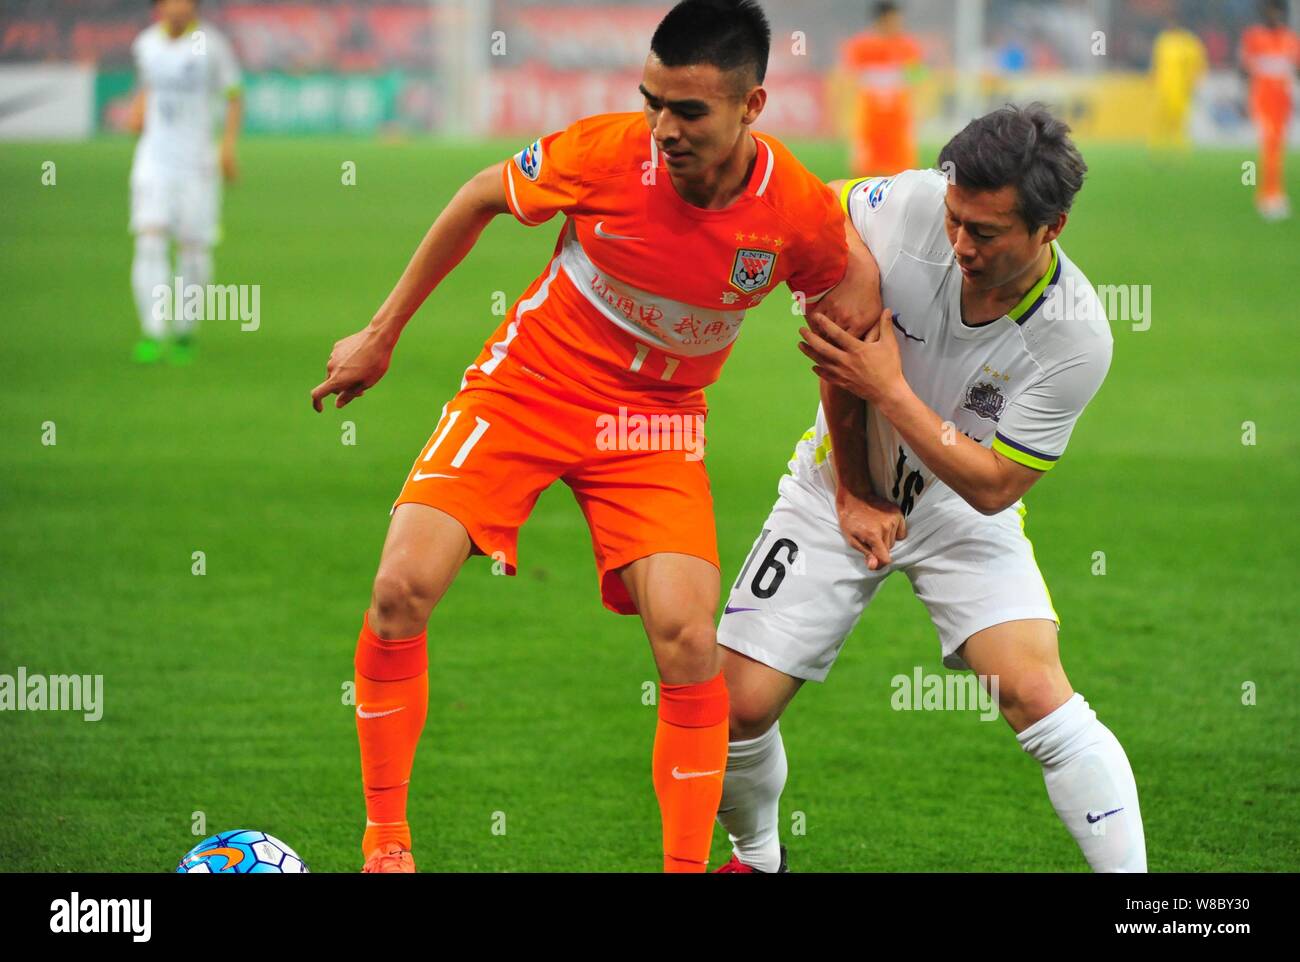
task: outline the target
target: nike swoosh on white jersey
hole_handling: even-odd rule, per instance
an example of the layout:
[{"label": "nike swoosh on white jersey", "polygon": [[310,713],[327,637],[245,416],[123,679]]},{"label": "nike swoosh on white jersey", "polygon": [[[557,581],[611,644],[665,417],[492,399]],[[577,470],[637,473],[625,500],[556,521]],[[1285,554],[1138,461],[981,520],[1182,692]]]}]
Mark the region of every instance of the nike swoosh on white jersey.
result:
[{"label": "nike swoosh on white jersey", "polygon": [[721,770],[694,772],[681,772],[675,765],[671,773],[673,778],[679,780],[689,779],[721,774]]},{"label": "nike swoosh on white jersey", "polygon": [[434,473],[423,473],[417,472],[412,476],[412,481],[420,481],[426,479],[439,478],[454,479],[458,479],[460,476],[446,474]]},{"label": "nike swoosh on white jersey", "polygon": [[358,705],[356,711],[357,716],[364,719],[370,719],[383,717],[394,714],[403,710],[405,706],[401,706],[390,710],[377,712],[367,712],[363,711],[362,706]]},{"label": "nike swoosh on white jersey", "polygon": [[595,230],[596,236],[603,239],[617,240],[636,241],[644,240],[643,238],[624,235],[611,234],[603,230],[603,221],[596,223]]}]

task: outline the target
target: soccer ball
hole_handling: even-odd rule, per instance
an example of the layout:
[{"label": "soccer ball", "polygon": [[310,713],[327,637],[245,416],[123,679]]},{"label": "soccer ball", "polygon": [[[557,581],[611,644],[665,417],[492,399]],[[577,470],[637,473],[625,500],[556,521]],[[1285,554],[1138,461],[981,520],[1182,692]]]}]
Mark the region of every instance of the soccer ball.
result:
[{"label": "soccer ball", "polygon": [[176,869],[177,873],[309,873],[307,865],[288,845],[271,835],[253,830],[232,830],[211,836],[194,847],[179,862]]}]

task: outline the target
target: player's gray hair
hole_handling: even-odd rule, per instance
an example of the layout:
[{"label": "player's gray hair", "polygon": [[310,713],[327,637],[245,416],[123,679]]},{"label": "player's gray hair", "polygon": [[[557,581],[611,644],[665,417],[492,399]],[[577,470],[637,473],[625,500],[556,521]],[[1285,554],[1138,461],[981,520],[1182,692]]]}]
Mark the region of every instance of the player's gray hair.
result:
[{"label": "player's gray hair", "polygon": [[1059,214],[1070,210],[1075,196],[1082,186],[1087,166],[1070,137],[1068,125],[1052,115],[1045,105],[1036,102],[1023,106],[1007,105],[972,121],[944,146],[939,155],[939,168],[954,177],[957,186],[979,190],[994,190],[1013,185],[1018,193],[1018,210],[1030,231],[1056,219]]}]

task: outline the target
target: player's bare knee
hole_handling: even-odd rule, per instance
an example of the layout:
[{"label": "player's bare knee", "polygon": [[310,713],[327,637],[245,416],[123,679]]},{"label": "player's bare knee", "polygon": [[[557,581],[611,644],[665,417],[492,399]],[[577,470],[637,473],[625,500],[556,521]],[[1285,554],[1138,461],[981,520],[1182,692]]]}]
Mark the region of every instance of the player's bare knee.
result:
[{"label": "player's bare knee", "polygon": [[779,709],[768,704],[749,701],[743,698],[736,698],[734,691],[730,700],[729,725],[729,741],[745,741],[757,738],[768,732],[778,719]]},{"label": "player's bare knee", "polygon": [[371,627],[381,638],[402,638],[416,635],[425,628],[434,603],[433,591],[408,572],[395,568],[381,568],[375,578],[372,594]]},{"label": "player's bare knee", "polygon": [[710,618],[687,626],[678,634],[676,642],[680,651],[693,660],[707,661],[715,665],[720,661],[720,653],[717,645],[716,626]]},{"label": "player's bare knee", "polygon": [[716,629],[711,619],[676,621],[669,624],[656,626],[650,630],[651,642],[662,674],[667,674],[670,670],[695,674],[701,671],[710,670],[718,664],[719,655],[716,638]]},{"label": "player's bare knee", "polygon": [[1000,679],[998,696],[1002,711],[1008,722],[1018,731],[1022,730],[1045,717],[1069,699],[1072,691],[1059,670],[1044,669],[1025,673],[1010,683],[1005,679]]}]

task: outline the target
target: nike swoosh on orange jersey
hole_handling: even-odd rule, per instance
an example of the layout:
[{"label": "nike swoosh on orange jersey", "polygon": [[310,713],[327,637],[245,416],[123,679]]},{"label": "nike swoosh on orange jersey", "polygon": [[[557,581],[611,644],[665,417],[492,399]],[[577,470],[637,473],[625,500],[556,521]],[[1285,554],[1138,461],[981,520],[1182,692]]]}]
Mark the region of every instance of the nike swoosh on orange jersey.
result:
[{"label": "nike swoosh on orange jersey", "polygon": [[611,234],[603,230],[604,221],[599,221],[595,227],[595,233],[597,237],[604,239],[618,240],[639,241],[644,238],[624,235]]}]

